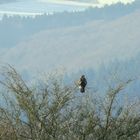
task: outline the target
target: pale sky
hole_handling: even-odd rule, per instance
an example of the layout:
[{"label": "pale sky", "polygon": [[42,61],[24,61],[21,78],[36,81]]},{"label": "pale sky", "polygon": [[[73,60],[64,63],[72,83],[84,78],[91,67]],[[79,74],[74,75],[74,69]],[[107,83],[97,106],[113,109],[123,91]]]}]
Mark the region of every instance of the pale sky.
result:
[{"label": "pale sky", "polygon": [[107,5],[114,4],[120,2],[125,4],[130,3],[136,1],[134,0],[37,0],[43,2],[48,2],[48,1],[56,3],[67,4],[76,5],[87,6],[91,6],[89,5],[93,6],[92,5],[94,6],[100,4],[98,5],[102,5],[109,4]]},{"label": "pale sky", "polygon": [[120,2],[125,3],[125,4],[130,3],[136,0],[96,0],[101,4],[111,4]]}]

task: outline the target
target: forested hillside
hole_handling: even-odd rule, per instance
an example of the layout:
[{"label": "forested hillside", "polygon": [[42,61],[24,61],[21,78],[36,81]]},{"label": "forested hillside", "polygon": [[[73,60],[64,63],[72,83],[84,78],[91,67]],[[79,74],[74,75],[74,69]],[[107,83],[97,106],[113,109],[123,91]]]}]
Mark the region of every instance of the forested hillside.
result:
[{"label": "forested hillside", "polygon": [[[140,70],[139,59],[140,48],[139,47],[140,43],[139,38],[140,34],[140,30],[139,26],[140,22],[140,7],[139,1],[135,1],[134,3],[126,5],[120,3],[102,8],[88,8],[87,10],[79,12],[71,12],[55,13],[52,15],[45,15],[34,17],[36,18],[26,17],[26,18],[18,16],[12,17],[4,16],[3,20],[0,21],[0,51],[0,55],[1,63],[9,63],[15,67],[25,75],[26,75],[27,79],[31,76],[46,72],[52,71],[56,69],[65,69],[70,74],[75,73],[74,75],[78,74],[87,73],[86,71],[96,71],[96,75],[108,75],[104,69],[106,66],[107,71],[113,69],[114,65],[119,67],[118,70],[122,72],[121,77],[126,78],[126,73],[131,74],[134,78],[136,73]],[[96,76],[92,77],[95,81],[97,81],[105,76]],[[138,84],[136,84],[137,89],[139,89]],[[87,77],[91,77],[89,73]]]}]

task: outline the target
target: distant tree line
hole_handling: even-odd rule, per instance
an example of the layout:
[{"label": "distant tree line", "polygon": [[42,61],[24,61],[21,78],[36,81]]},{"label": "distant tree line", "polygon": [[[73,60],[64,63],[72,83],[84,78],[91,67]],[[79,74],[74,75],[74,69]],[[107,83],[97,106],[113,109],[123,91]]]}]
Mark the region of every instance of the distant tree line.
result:
[{"label": "distant tree line", "polygon": [[6,14],[0,22],[0,39],[1,37],[0,43],[0,47],[12,47],[18,43],[22,40],[24,40],[30,37],[31,35],[43,30],[61,28],[72,26],[77,26],[82,25],[95,20],[111,20],[119,17],[124,16],[134,11],[139,9],[140,1],[136,1],[131,4],[125,5],[121,3],[109,6],[106,5],[104,8],[94,8],[90,7],[84,11],[74,12],[69,12],[55,13],[52,15],[43,14],[45,15],[36,16],[35,18],[18,16],[8,17]]}]

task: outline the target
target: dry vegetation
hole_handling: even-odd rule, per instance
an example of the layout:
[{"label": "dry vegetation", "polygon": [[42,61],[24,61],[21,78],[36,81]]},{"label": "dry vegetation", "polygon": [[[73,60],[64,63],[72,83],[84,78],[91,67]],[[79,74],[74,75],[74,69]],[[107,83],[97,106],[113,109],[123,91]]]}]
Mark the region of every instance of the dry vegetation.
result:
[{"label": "dry vegetation", "polygon": [[113,89],[109,88],[105,98],[94,98],[93,94],[87,93],[76,97],[77,92],[74,88],[70,87],[64,85],[63,81],[52,77],[45,82],[33,87],[29,86],[21,77],[12,67],[7,67],[1,75],[1,84],[3,88],[1,92],[1,96],[3,96],[3,100],[5,100],[4,105],[1,104],[0,109],[0,139],[3,140],[140,140],[139,130],[140,132],[140,118],[138,110],[138,104],[131,103],[122,105],[118,104],[116,100],[120,92],[133,81],[131,80],[121,83]]}]

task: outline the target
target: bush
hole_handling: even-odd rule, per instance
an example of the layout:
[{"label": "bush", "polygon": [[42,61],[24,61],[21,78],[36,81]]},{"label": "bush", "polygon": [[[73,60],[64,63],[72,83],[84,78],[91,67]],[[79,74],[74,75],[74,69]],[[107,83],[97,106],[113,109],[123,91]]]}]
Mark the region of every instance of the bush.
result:
[{"label": "bush", "polygon": [[22,78],[15,69],[9,66],[1,73],[1,84],[4,88],[1,91],[1,95],[3,95],[3,100],[5,101],[0,107],[0,138],[3,140],[10,140],[8,139],[17,140],[136,140],[140,139],[139,133],[140,129],[140,119],[138,110],[139,104],[121,104],[117,103],[117,97],[121,91],[134,80],[129,80],[125,82],[118,84],[114,89],[110,88],[107,92],[106,97],[98,98],[93,97],[94,94],[86,93],[81,96],[76,96],[77,91],[74,87],[70,86],[66,86],[63,81],[54,76],[46,80],[48,82],[40,82],[40,84],[35,86],[29,86]]}]

